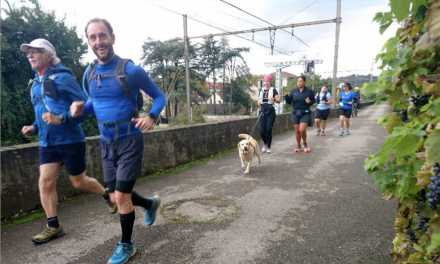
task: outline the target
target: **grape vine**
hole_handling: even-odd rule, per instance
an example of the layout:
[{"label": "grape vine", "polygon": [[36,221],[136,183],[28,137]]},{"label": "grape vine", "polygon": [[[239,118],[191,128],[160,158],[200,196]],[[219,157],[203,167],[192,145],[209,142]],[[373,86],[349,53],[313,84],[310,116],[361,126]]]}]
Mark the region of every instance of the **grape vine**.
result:
[{"label": "grape vine", "polygon": [[396,236],[390,253],[396,263],[437,263],[440,259],[440,95],[440,0],[389,0],[390,11],[376,14],[373,20],[380,24],[381,34],[393,23],[400,23],[401,27],[396,32],[395,36],[389,39],[384,45],[381,53],[377,55],[376,60],[381,62],[381,73],[377,81],[362,86],[362,94],[377,94],[378,98],[376,103],[387,102],[393,110],[390,115],[386,114],[378,120],[390,135],[382,144],[381,150],[377,153],[369,155],[365,162],[364,168],[369,174],[374,175],[375,184],[383,194],[384,199],[398,198],[398,216],[395,221]]}]

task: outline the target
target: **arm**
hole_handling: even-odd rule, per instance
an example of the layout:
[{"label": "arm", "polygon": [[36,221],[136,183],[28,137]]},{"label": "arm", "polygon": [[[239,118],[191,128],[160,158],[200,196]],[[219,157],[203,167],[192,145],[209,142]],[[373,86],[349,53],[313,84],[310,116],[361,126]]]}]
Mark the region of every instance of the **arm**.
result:
[{"label": "arm", "polygon": [[286,102],[286,104],[292,104],[293,100],[293,94],[292,96],[293,89],[290,93],[290,94],[286,92],[283,92],[283,95]]},{"label": "arm", "polygon": [[134,77],[129,79],[130,87],[138,87],[144,91],[148,95],[153,99],[153,105],[150,111],[148,116],[136,118],[131,119],[133,122],[137,123],[135,127],[140,129],[144,132],[148,131],[152,126],[154,122],[154,118],[151,118],[150,115],[154,115],[155,119],[159,116],[164,107],[166,103],[166,97],[159,88],[149,77],[148,73],[140,67],[134,65],[131,63],[126,65],[126,72]]},{"label": "arm", "polygon": [[310,99],[310,101],[309,105],[314,105],[316,101],[316,99],[313,91],[311,89],[310,92],[311,90],[310,95],[312,96],[308,99]]}]

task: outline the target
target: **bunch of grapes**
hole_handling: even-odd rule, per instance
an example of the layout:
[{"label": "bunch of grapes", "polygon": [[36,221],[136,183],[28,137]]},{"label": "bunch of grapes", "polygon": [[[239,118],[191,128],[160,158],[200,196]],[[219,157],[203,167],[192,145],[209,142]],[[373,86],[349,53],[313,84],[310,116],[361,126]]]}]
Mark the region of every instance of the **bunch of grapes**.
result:
[{"label": "bunch of grapes", "polygon": [[433,164],[434,170],[434,174],[430,179],[432,184],[430,184],[426,187],[431,191],[425,195],[428,199],[429,204],[432,209],[435,210],[440,202],[440,167],[438,163],[434,163],[436,164]]},{"label": "bunch of grapes", "polygon": [[416,230],[422,230],[425,232],[427,231],[429,227],[428,223],[430,219],[422,216],[419,214],[418,205],[421,201],[422,203],[426,202],[426,197],[424,194],[424,188],[422,191],[421,200],[420,198],[416,206],[416,213],[419,217],[418,226],[417,224]]},{"label": "bunch of grapes", "polygon": [[421,106],[422,107],[428,103],[429,101],[430,96],[411,96],[413,104],[414,104],[415,108],[414,112],[416,115],[420,115],[421,111],[420,113]]},{"label": "bunch of grapes", "polygon": [[408,226],[405,229],[404,227],[405,232],[408,236],[408,238],[412,243],[416,243],[418,242],[418,238],[417,240],[415,233],[411,228],[412,223],[413,219],[411,218],[410,218]]}]

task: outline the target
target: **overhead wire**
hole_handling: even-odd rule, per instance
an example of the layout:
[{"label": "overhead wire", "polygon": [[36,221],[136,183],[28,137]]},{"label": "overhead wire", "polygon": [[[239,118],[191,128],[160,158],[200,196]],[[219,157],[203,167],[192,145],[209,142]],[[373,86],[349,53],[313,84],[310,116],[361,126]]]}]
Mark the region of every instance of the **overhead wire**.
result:
[{"label": "overhead wire", "polygon": [[309,5],[298,12],[281,23],[278,25],[281,25],[292,18],[300,13],[312,5],[318,1],[319,0],[315,0],[313,3],[309,4]]},{"label": "overhead wire", "polygon": [[[204,22],[189,16],[186,16],[189,18],[195,21],[220,30],[225,32],[229,32],[228,31],[218,27]],[[259,45],[269,49],[271,49],[271,47],[269,47],[260,43],[254,41],[238,35],[233,35],[233,36],[241,38]],[[179,15],[184,15],[182,14],[172,10],[156,4],[152,2],[149,2],[152,4],[158,7],[168,11]],[[291,56],[293,55],[274,48],[273,50],[274,50],[282,54],[289,55],[287,56]]]},{"label": "overhead wire", "polygon": [[[233,7],[241,11],[258,19],[273,26],[277,26],[273,24],[252,14],[238,7],[223,0],[220,0],[220,1],[232,6]],[[296,38],[302,43],[308,47],[311,48],[308,44],[303,41],[295,35],[292,32],[292,35]],[[281,30],[286,32],[290,34],[290,33],[283,29],[281,29]]]}]

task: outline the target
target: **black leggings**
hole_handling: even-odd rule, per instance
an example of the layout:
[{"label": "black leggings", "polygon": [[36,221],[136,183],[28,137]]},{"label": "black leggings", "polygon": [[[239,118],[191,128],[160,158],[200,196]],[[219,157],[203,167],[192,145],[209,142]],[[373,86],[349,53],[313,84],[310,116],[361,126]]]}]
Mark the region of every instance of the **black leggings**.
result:
[{"label": "black leggings", "polygon": [[275,110],[272,108],[270,112],[267,114],[261,115],[260,119],[259,120],[259,128],[261,137],[263,140],[264,144],[267,144],[269,149],[271,147],[272,137],[272,131],[276,116]]}]

